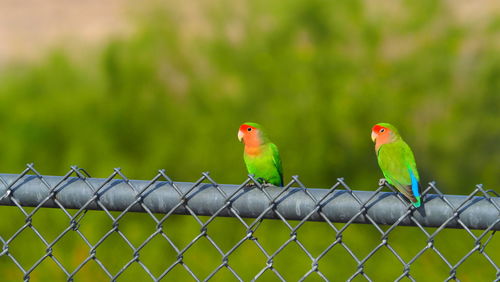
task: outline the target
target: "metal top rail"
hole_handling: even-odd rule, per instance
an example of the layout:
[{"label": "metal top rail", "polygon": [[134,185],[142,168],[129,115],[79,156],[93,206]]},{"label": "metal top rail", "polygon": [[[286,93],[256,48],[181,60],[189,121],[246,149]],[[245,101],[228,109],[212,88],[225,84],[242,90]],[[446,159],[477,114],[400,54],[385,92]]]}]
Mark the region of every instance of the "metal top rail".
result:
[{"label": "metal top rail", "polygon": [[[21,177],[13,174],[0,174],[0,178],[5,185],[0,185],[0,195],[14,194],[20,205],[36,207],[47,197],[52,199],[43,202],[42,207],[57,208],[59,207],[50,194],[63,206],[70,209],[79,209],[85,206],[91,210],[101,210],[103,205],[107,210],[122,211],[144,212],[146,206],[152,213],[167,213],[173,210],[173,214],[189,214],[193,212],[198,215],[211,216],[215,215],[229,217],[233,216],[232,208],[238,212],[239,216],[249,218],[272,218],[276,219],[280,216],[286,220],[324,221],[325,217],[332,222],[342,222],[391,225],[395,224],[409,226],[459,228],[500,230],[500,197],[482,196],[466,196],[435,194],[426,194],[424,201],[423,208],[415,209],[396,193],[376,191],[355,191],[348,188],[341,179],[332,189],[311,189],[287,187],[262,187],[243,185],[229,185],[209,183],[195,183],[160,181],[151,181],[50,176],[25,175]],[[2,197],[0,201],[0,205],[15,205],[10,197]],[[180,203],[189,203],[190,211]],[[52,189],[41,189],[41,187],[52,187]],[[95,201],[98,197],[100,205]]]}]

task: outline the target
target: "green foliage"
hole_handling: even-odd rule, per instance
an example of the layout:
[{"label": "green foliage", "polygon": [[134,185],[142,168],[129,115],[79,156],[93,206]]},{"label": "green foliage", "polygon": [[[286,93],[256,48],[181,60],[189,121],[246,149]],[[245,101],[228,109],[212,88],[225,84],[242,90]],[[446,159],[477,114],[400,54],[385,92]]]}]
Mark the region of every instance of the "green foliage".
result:
[{"label": "green foliage", "polygon": [[[236,138],[238,126],[245,121],[259,122],[267,128],[269,136],[280,147],[286,184],[297,173],[308,187],[329,187],[341,176],[355,189],[374,189],[382,175],[377,166],[370,135],[371,126],[378,122],[394,123],[414,152],[423,184],[434,179],[446,194],[468,194],[478,182],[498,191],[500,184],[498,165],[500,161],[500,125],[498,113],[500,106],[500,54],[495,46],[499,19],[492,19],[486,29],[476,32],[454,20],[442,5],[435,1],[401,2],[397,8],[372,7],[361,1],[250,1],[239,3],[222,0],[201,11],[202,31],[188,37],[180,8],[158,9],[139,21],[136,33],[128,37],[112,39],[96,56],[82,54],[83,60],[74,59],[64,51],[56,50],[39,62],[13,65],[0,72],[0,146],[4,149],[0,157],[0,172],[18,173],[31,161],[44,174],[64,174],[73,163],[85,168],[95,177],[106,177],[118,165],[129,178],[149,179],[162,167],[176,181],[196,181],[202,171],[209,171],[219,183],[241,183],[246,177],[241,145]],[[356,265],[350,260],[339,260],[332,255],[320,263],[320,270],[344,280],[355,271]],[[374,246],[380,242],[376,231],[365,226],[353,226],[348,229],[352,247]],[[383,263],[391,255],[387,252],[371,263],[368,274],[380,279],[394,279],[401,271]],[[190,241],[199,232],[197,224],[187,217],[175,217],[176,240]],[[428,265],[420,267],[421,279],[442,280],[444,267],[435,253],[427,258]],[[309,260],[295,259],[298,249],[276,264],[290,267],[288,280],[302,277]],[[320,224],[298,230],[304,241],[325,238],[325,244],[333,241],[335,235]],[[161,240],[151,254],[150,263],[160,274],[167,261],[173,262],[174,250],[164,251]],[[257,251],[251,244],[235,259],[245,264],[247,272],[261,269],[265,260],[251,259]],[[195,255],[212,267],[221,257],[207,245],[199,248]],[[69,239],[65,255],[76,261],[87,256],[88,251]],[[139,239],[151,233],[153,229],[143,229],[141,217],[133,214],[129,222]],[[89,233],[110,230],[109,220],[99,216]],[[269,221],[262,231],[274,246],[284,241],[273,241],[276,221]],[[78,278],[91,281],[96,270],[103,280],[105,275],[93,264]],[[43,270],[54,278],[64,277],[50,262]],[[0,263],[0,272],[13,277],[14,265]],[[225,233],[219,241],[235,242],[243,237]],[[55,225],[67,224],[66,219],[44,216]],[[16,228],[1,225],[0,234],[4,238]],[[205,276],[214,268],[201,265],[194,268]],[[234,228],[235,222],[227,219],[219,230]],[[402,228],[407,239],[418,236],[417,232]],[[397,249],[403,251],[409,243],[398,239]],[[139,270],[130,273],[130,280],[145,274]],[[458,239],[467,235],[463,232],[448,232]],[[3,216],[8,219],[12,209],[2,208]],[[422,237],[417,245],[422,248],[426,243]],[[25,250],[36,248],[26,241]],[[41,274],[33,277],[43,280],[49,279]],[[215,277],[227,280],[228,273]],[[110,243],[101,253],[114,248]],[[178,276],[187,278],[181,268]],[[50,228],[40,222],[39,229]],[[473,247],[464,243],[462,250]],[[443,248],[453,248],[444,242]],[[416,254],[418,247],[406,259]]]}]

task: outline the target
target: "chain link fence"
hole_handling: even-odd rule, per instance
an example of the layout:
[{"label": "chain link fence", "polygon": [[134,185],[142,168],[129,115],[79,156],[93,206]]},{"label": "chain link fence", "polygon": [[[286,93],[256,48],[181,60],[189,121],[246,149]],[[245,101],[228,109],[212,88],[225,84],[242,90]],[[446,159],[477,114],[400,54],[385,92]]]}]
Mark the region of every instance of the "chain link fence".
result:
[{"label": "chain link fence", "polygon": [[21,174],[0,174],[0,212],[4,219],[0,229],[0,275],[6,279],[29,280],[117,280],[203,280],[273,281],[300,280],[413,280],[436,277],[443,280],[475,280],[478,276],[488,280],[500,281],[500,242],[494,235],[500,228],[500,198],[497,192],[484,189],[480,184],[467,196],[445,195],[431,182],[424,191],[424,207],[416,209],[385,183],[374,191],[355,191],[341,178],[329,189],[307,189],[296,176],[283,188],[261,185],[251,176],[241,185],[220,185],[206,172],[194,183],[174,182],[161,169],[151,181],[130,180],[118,168],[106,179],[91,178],[84,170],[74,167],[64,176],[43,176],[30,163]]}]

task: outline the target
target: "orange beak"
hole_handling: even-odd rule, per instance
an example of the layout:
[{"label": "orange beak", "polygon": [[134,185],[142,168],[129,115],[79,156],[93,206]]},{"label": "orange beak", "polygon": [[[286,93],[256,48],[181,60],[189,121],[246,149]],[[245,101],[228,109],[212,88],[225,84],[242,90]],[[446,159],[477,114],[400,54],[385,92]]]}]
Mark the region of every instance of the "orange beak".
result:
[{"label": "orange beak", "polygon": [[375,142],[375,141],[378,136],[378,134],[373,131],[372,130],[371,137],[372,141]]},{"label": "orange beak", "polygon": [[238,140],[241,142],[243,138],[244,134],[240,129],[238,132]]}]

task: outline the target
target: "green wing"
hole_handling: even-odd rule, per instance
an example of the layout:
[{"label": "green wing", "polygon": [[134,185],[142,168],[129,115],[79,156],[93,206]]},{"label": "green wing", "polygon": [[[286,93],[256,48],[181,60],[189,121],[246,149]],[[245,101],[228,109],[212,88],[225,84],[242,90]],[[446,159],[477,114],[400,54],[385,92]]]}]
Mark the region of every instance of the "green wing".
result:
[{"label": "green wing", "polygon": [[400,142],[402,142],[403,152],[404,163],[405,163],[408,169],[410,169],[418,181],[420,181],[420,180],[415,160],[414,155],[409,146],[403,141]]},{"label": "green wing", "polygon": [[272,153],[274,166],[276,167],[279,177],[279,182],[280,182],[278,186],[283,186],[283,177],[282,164],[278,148],[274,143],[270,143],[270,148]]},{"label": "green wing", "polygon": [[412,152],[408,145],[403,140],[399,140],[394,142],[382,145],[377,153],[378,161],[380,167],[387,181],[394,186],[408,198],[413,202],[419,202],[419,199],[412,190],[412,183],[411,172],[418,182],[419,177],[414,157]]}]

